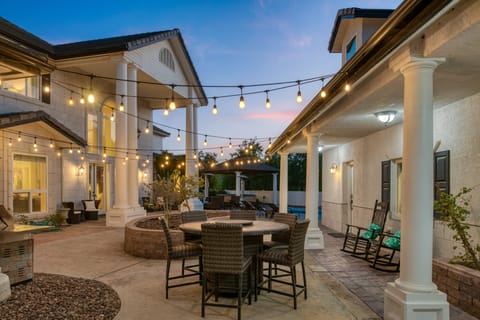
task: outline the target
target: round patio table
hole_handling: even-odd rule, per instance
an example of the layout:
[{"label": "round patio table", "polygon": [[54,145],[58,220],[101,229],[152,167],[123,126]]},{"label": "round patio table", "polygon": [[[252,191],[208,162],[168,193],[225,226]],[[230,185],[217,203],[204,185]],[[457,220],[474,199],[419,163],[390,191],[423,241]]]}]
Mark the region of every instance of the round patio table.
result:
[{"label": "round patio table", "polygon": [[[236,220],[223,217],[219,218],[211,219],[207,221],[185,223],[180,225],[178,228],[186,233],[197,234],[201,234],[201,225],[205,223],[222,223],[241,224],[243,233],[244,243],[244,256],[252,256],[255,262],[255,256],[263,250],[263,235],[289,230],[289,225],[268,220]],[[234,278],[228,275],[224,275],[220,278],[220,282],[224,283],[228,287],[232,287],[232,283],[234,283]],[[261,280],[263,275],[263,270],[259,265],[258,267],[257,279]],[[243,289],[246,290],[248,286],[247,281],[247,277],[244,277]],[[226,294],[232,293],[227,291]]]}]

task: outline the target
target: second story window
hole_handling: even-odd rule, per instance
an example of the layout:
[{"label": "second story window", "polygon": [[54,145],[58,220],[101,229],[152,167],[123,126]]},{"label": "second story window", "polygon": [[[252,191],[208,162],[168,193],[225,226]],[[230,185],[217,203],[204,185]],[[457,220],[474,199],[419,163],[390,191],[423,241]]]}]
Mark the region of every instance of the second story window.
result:
[{"label": "second story window", "polygon": [[5,80],[1,80],[0,85],[1,89],[5,90],[19,94],[36,99],[40,99],[40,77],[28,77],[24,78]]},{"label": "second story window", "polygon": [[346,49],[346,57],[345,61],[351,60],[350,59],[356,52],[356,36],[354,36],[352,40],[347,44]]}]

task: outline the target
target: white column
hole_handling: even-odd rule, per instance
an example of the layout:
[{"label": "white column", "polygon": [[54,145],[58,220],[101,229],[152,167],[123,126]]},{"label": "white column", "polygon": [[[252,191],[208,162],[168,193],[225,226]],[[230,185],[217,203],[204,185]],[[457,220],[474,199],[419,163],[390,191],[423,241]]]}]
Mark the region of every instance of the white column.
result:
[{"label": "white column", "polygon": [[241,173],[240,171],[236,171],[235,174],[236,174],[235,185],[235,192],[236,196],[241,196]]},{"label": "white column", "polygon": [[[196,114],[196,110],[195,105],[191,104],[186,107],[186,124],[185,145],[186,153],[185,176],[198,176],[198,169],[196,166],[197,160],[193,158],[194,152],[197,151],[195,142],[196,138],[196,120],[197,122]],[[191,198],[188,202],[189,206],[191,210],[203,210],[203,203],[197,198]],[[187,211],[189,208],[183,205],[181,207],[181,211]]]},{"label": "white column", "polygon": [[403,140],[403,158],[402,162],[403,170],[401,233],[401,257],[400,278],[393,283],[389,283],[385,290],[385,319],[407,319],[411,320],[430,319],[449,319],[449,306],[444,293],[440,292],[432,281],[432,263],[433,211],[433,72],[442,59],[428,59],[409,57],[409,60],[401,64],[399,68],[404,77],[404,117]]},{"label": "white column", "polygon": [[288,152],[280,152],[280,179],[279,208],[279,212],[287,213],[288,211]]},{"label": "white column", "polygon": [[138,143],[137,133],[138,127],[137,112],[137,69],[133,66],[128,66],[128,79],[129,81],[127,85],[128,93],[127,106],[128,138],[129,159],[128,164],[128,206],[134,208],[139,207],[138,194],[139,190],[138,179],[138,161],[135,157],[137,153]]},{"label": "white column", "polygon": [[[121,102],[121,97],[127,95],[127,82],[121,79],[127,79],[127,62],[117,62],[116,85],[116,100],[115,121],[115,172],[114,195],[114,208],[122,209],[128,207],[127,190],[127,170],[124,163],[127,149],[127,121],[125,112],[120,112],[118,108]],[[124,104],[128,103],[124,99]]]},{"label": "white column", "polygon": [[305,194],[306,198],[305,217],[311,220],[307,232],[305,248],[308,249],[323,249],[324,247],[323,234],[318,226],[318,206],[319,174],[318,140],[318,135],[311,133],[305,133],[307,140],[306,181],[306,190]]},{"label": "white column", "polygon": [[273,173],[273,183],[272,187],[273,193],[273,198],[272,202],[277,206],[278,206],[278,173]]}]

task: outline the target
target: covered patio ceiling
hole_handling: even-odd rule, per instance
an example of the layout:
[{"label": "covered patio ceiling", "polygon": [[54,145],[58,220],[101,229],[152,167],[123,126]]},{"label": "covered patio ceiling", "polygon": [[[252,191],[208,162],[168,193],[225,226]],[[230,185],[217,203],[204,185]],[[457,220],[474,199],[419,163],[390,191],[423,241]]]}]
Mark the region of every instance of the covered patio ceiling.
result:
[{"label": "covered patio ceiling", "polygon": [[[290,136],[290,144],[277,144],[275,151],[282,151],[302,153],[306,152],[307,140],[301,130],[308,127],[311,133],[317,133],[319,137],[319,143],[327,148],[342,144],[371,134],[386,128],[373,114],[380,111],[391,110],[397,111],[396,118],[388,126],[396,125],[403,122],[403,77],[401,73],[392,69],[396,55],[409,51],[416,44],[411,40],[406,44],[394,50],[363,75],[355,75],[359,80],[355,81],[350,92],[340,92],[328,102],[326,106],[322,105],[321,98],[317,97],[304,109],[318,110],[308,123],[296,123],[298,116],[288,128],[296,127],[295,134]],[[423,49],[422,53],[425,57],[446,58],[445,63],[439,65],[434,74],[434,108],[440,108],[453,102],[467,97],[477,92],[480,81],[480,60],[476,57],[480,56],[480,26],[476,24],[468,26],[451,41],[445,41],[448,30],[448,17],[444,17],[435,27],[428,28],[418,35]],[[290,134],[288,129],[281,135]]]}]

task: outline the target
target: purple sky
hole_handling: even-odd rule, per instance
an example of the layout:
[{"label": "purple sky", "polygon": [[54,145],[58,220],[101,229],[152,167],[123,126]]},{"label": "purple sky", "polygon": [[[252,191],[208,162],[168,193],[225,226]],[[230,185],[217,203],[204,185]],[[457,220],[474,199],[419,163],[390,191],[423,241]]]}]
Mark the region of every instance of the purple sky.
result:
[{"label": "purple sky", "polygon": [[[95,1],[87,0],[82,2],[58,1],[25,3],[21,4],[10,2],[2,3],[2,17],[49,42],[56,44],[176,28],[180,29],[202,85],[242,85],[300,80],[335,73],[340,68],[341,55],[328,53],[327,46],[338,9],[351,7],[370,8],[397,8],[401,0],[344,0],[340,1],[320,0],[286,0],[200,1],[196,0],[154,1]],[[265,109],[265,93],[245,96],[246,108],[242,110],[238,108],[238,97],[217,100],[219,115],[213,116],[211,112],[213,99],[209,101],[209,106],[199,109],[199,150],[203,148],[204,135],[209,135],[207,151],[219,153],[218,147],[228,145],[228,139],[216,139],[210,136],[219,136],[245,139],[277,137],[320,89],[321,81],[301,86],[303,101],[300,105],[295,100],[297,91],[296,87],[269,93],[272,108]],[[185,129],[185,109],[178,109],[166,118],[160,111],[155,113],[154,122],[160,127],[164,124],[181,130]],[[162,128],[172,133],[163,146],[173,153],[184,153],[184,138],[181,143],[176,141],[177,130]],[[240,93],[239,90],[211,88],[205,88],[208,97]],[[233,144],[239,144],[241,140],[232,140]]]}]

